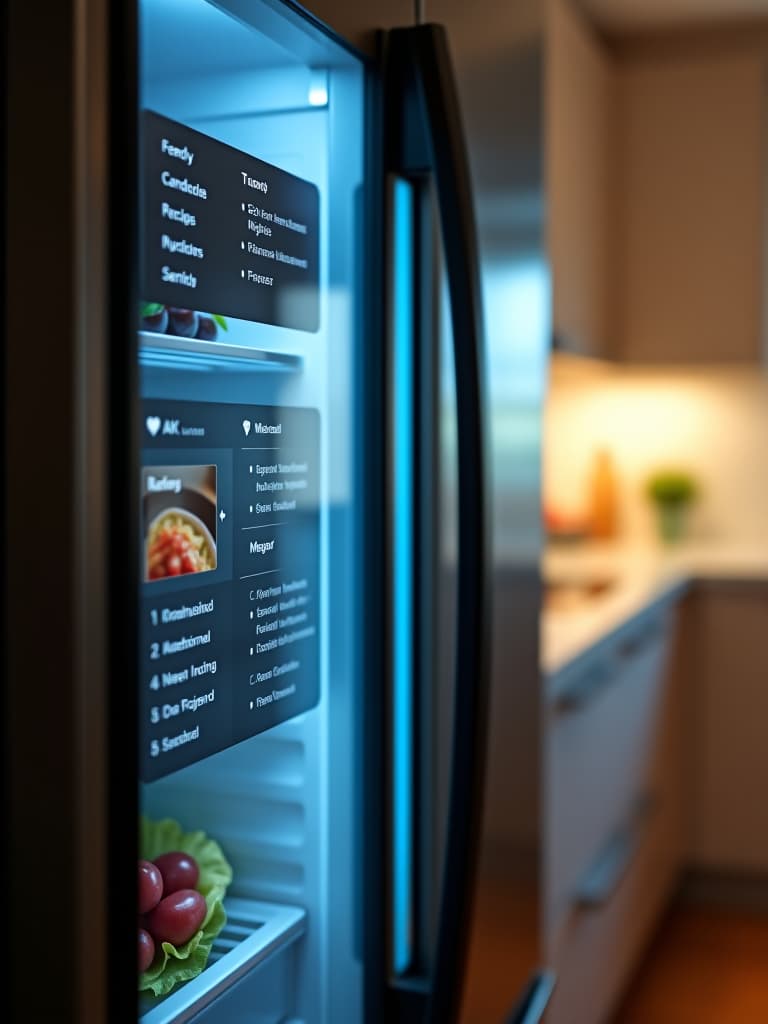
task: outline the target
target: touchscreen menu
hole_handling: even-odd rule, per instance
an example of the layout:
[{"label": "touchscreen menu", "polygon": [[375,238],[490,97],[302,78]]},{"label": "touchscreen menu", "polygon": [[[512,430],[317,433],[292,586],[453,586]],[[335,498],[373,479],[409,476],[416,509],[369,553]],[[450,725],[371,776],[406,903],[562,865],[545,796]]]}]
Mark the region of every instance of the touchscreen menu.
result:
[{"label": "touchscreen menu", "polygon": [[143,453],[141,482],[142,562],[142,605],[140,639],[142,730],[140,765],[143,781],[154,780],[258,733],[312,707],[319,698],[319,415],[313,409],[146,400],[142,412]]},{"label": "touchscreen menu", "polygon": [[142,166],[142,235],[145,240],[140,290],[145,303],[249,320],[313,332],[319,328],[318,253],[319,200],[317,187],[308,182],[186,126],[145,110],[141,122]]}]

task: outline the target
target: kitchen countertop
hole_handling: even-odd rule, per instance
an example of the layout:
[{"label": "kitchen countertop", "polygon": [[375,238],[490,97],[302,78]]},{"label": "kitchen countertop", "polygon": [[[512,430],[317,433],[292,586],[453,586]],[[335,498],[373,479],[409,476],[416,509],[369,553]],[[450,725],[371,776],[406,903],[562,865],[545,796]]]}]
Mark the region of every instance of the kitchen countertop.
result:
[{"label": "kitchen countertop", "polygon": [[681,596],[693,582],[701,580],[730,581],[768,581],[768,540],[763,545],[684,544],[669,551],[652,547],[629,547],[613,544],[550,545],[545,551],[543,561],[544,581],[596,581],[610,583],[604,591],[594,596],[574,599],[569,607],[545,607],[541,622],[541,665],[545,678],[551,679],[625,624],[654,606]]}]

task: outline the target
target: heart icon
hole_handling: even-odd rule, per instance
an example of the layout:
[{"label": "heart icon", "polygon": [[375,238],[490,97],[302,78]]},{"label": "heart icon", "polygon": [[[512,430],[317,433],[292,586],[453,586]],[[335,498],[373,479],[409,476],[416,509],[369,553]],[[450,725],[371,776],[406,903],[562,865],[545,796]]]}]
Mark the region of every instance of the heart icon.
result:
[{"label": "heart icon", "polygon": [[157,416],[149,416],[146,420],[146,426],[151,436],[155,437],[157,434],[161,426],[161,419]]},{"label": "heart icon", "polygon": [[249,420],[243,420],[242,425],[245,435],[248,436],[251,428],[251,424]]}]

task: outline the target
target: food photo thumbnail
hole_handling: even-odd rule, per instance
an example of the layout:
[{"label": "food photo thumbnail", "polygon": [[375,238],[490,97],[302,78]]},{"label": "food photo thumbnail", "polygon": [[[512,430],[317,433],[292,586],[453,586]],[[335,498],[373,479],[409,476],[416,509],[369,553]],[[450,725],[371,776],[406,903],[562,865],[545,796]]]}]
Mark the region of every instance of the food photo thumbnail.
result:
[{"label": "food photo thumbnail", "polygon": [[201,466],[150,466],[143,469],[142,488],[145,552],[144,577],[148,582],[212,570],[217,566],[216,534],[217,514],[216,465]]}]

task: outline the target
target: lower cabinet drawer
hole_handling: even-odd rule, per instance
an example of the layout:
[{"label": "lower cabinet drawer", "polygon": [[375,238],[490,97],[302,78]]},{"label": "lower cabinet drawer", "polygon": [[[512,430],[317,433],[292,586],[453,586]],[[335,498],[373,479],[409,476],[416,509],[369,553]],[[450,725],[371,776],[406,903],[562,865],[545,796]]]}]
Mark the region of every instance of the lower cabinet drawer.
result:
[{"label": "lower cabinet drawer", "polygon": [[671,647],[671,611],[664,610],[646,618],[598,650],[567,679],[560,702],[550,709],[546,732],[545,793],[545,917],[551,925],[570,909],[576,888],[606,842],[623,824],[640,796],[650,788],[658,759],[667,702],[667,662]]},{"label": "lower cabinet drawer", "polygon": [[576,898],[571,910],[562,917],[558,930],[551,938],[550,964],[555,974],[555,988],[544,1021],[548,1024],[607,1024],[614,1013],[675,882],[678,864],[677,807],[649,799],[635,810],[635,821],[628,823],[624,846],[614,851],[613,864],[610,843],[605,847],[604,892],[600,891],[600,858],[596,861],[592,890],[581,904]]}]

